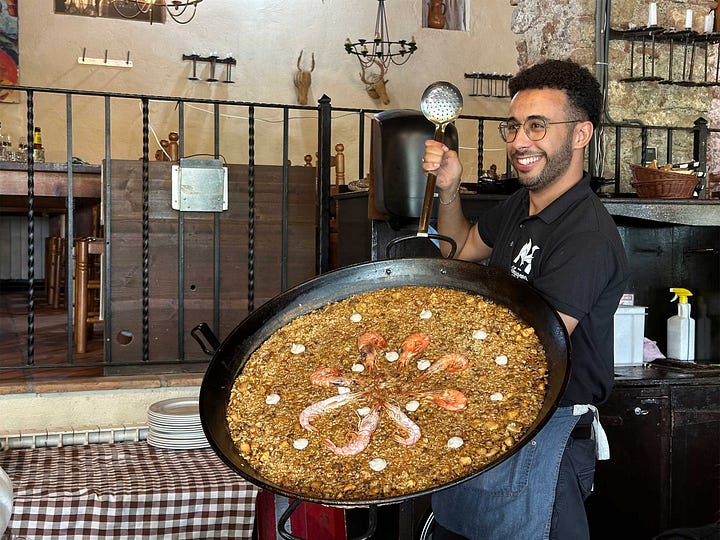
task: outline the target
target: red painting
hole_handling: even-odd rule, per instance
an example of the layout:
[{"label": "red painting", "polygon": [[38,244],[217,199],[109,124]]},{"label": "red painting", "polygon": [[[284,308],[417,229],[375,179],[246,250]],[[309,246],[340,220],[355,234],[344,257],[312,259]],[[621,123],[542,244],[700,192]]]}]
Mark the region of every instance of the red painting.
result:
[{"label": "red painting", "polygon": [[[19,55],[18,44],[18,13],[17,4],[18,0],[0,0],[0,86],[5,87],[10,86],[14,86],[18,84],[18,59]],[[0,88],[0,102],[19,103],[19,93],[9,88]]]}]

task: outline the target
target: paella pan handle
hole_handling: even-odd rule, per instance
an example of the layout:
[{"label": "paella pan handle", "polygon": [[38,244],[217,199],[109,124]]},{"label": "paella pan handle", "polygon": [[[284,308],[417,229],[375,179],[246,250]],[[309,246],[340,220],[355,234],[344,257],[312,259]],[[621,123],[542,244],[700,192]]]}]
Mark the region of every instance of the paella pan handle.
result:
[{"label": "paella pan handle", "polygon": [[[293,535],[286,529],[286,525],[292,515],[302,501],[299,499],[295,499],[283,513],[280,518],[278,524],[278,532],[280,536],[286,540],[305,540]],[[369,505],[369,518],[368,530],[361,536],[357,537],[351,540],[367,540],[375,533],[377,526],[377,507],[374,505]]]},{"label": "paella pan handle", "polygon": [[[434,233],[430,233],[425,236],[426,238],[444,241],[450,243],[450,251],[447,257],[449,259],[453,259],[457,249],[457,245],[454,239],[447,236]],[[418,234],[412,234],[394,238],[387,243],[386,248],[386,258],[391,259],[391,250],[398,244],[409,240],[418,238]]]},{"label": "paella pan handle", "polygon": [[215,351],[220,347],[220,342],[207,323],[203,322],[195,326],[191,331],[191,335],[199,344],[204,353],[210,356],[214,355]]}]

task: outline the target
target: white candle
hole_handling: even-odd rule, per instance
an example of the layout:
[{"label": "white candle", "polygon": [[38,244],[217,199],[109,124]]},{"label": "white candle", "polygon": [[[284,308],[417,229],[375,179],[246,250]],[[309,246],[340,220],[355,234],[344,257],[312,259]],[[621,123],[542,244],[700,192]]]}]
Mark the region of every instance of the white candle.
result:
[{"label": "white candle", "polygon": [[656,26],[657,24],[657,5],[655,2],[651,2],[649,5],[648,24],[646,25],[651,26]]},{"label": "white candle", "polygon": [[693,12],[691,9],[687,9],[686,11],[685,26],[686,29],[690,29],[692,28],[692,24]]},{"label": "white candle", "polygon": [[705,16],[704,23],[704,33],[713,33],[714,29],[714,10],[712,10],[709,14]]}]

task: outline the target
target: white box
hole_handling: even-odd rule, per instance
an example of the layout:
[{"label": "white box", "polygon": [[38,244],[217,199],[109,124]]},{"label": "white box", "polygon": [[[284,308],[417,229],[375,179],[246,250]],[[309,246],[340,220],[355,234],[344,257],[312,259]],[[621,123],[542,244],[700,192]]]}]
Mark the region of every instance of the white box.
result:
[{"label": "white box", "polygon": [[619,306],[614,316],[614,365],[642,365],[643,361],[643,348],[646,307],[642,306]]}]

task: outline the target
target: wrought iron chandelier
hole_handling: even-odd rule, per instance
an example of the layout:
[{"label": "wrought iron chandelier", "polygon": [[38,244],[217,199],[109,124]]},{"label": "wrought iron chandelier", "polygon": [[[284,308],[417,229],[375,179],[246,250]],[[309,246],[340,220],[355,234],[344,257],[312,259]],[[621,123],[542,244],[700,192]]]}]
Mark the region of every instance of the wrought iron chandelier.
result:
[{"label": "wrought iron chandelier", "polygon": [[150,23],[152,24],[154,15],[158,9],[164,9],[169,17],[179,24],[187,24],[194,18],[198,4],[204,0],[110,0],[110,2],[117,13],[124,18],[132,19],[141,16],[149,16]]},{"label": "wrought iron chandelier", "polygon": [[378,0],[378,9],[376,17],[374,39],[363,39],[353,42],[348,38],[344,45],[347,53],[356,55],[363,68],[368,68],[373,64],[379,62],[387,69],[391,62],[397,65],[401,65],[408,61],[411,55],[418,49],[414,37],[409,41],[405,40],[393,41],[389,38],[387,19],[385,9],[385,0]]}]

